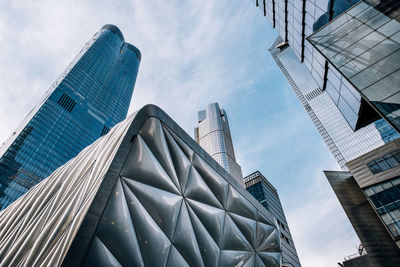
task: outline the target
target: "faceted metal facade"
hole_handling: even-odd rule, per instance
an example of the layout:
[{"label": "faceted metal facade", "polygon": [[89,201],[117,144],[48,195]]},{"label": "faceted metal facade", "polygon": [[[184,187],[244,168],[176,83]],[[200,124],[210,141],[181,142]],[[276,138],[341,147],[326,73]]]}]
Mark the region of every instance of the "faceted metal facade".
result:
[{"label": "faceted metal facade", "polygon": [[115,127],[105,136],[84,150],[76,157],[58,169],[54,173],[0,213],[0,266],[4,265],[101,266],[277,266],[281,264],[280,238],[274,217],[247,193],[242,187],[159,108],[149,105]]},{"label": "faceted metal facade", "polygon": [[121,32],[115,25],[105,25],[87,42],[79,53],[46,93],[39,103],[28,115],[0,149],[0,210],[6,207],[36,184],[49,175],[56,169],[78,154],[83,149],[105,134],[115,125],[126,118],[136,79],[141,57],[139,50],[131,44],[125,42]]}]

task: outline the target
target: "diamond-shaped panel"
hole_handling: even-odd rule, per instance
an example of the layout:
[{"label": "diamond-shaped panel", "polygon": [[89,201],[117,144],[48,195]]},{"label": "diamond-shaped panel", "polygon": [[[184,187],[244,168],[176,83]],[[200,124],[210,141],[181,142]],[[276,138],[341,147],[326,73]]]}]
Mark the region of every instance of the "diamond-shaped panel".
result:
[{"label": "diamond-shaped panel", "polygon": [[135,137],[133,147],[123,167],[121,181],[125,193],[126,203],[120,205],[128,207],[131,216],[132,226],[135,230],[143,260],[145,265],[160,266],[219,266],[279,266],[279,236],[267,217],[263,215],[232,185],[223,178],[170,130],[166,130],[165,125],[161,126],[160,122],[153,118],[145,123],[139,135]]},{"label": "diamond-shaped panel", "polygon": [[[165,113],[161,117],[174,127],[169,128],[153,114],[146,121],[142,115],[125,123],[86,149],[76,158],[60,168],[57,172],[30,191],[26,197],[8,210],[0,214],[0,218],[8,224],[17,225],[12,229],[0,229],[0,253],[3,265],[18,266],[48,265],[59,266],[66,257],[65,263],[76,261],[69,265],[103,266],[261,266],[280,267],[281,256],[278,231],[271,216],[255,202],[249,201],[250,196],[221,168],[215,168],[216,163],[209,158],[201,156],[203,152],[194,141],[168,119]],[[46,199],[49,204],[36,211],[29,200]],[[35,240],[24,241],[29,235],[19,229],[33,229]],[[88,171],[88,161],[92,162],[93,168]],[[68,246],[72,243],[72,248],[68,252]],[[18,217],[13,215],[19,211]]]}]

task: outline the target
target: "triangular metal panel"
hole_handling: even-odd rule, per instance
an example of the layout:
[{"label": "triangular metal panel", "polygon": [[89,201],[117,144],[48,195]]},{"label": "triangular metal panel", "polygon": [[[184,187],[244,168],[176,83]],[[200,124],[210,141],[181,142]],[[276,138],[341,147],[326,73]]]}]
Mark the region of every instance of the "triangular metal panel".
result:
[{"label": "triangular metal panel", "polygon": [[186,185],[191,165],[190,161],[171,135],[168,131],[164,131],[165,134],[170,153],[171,153],[171,157],[175,167],[175,171],[177,175],[180,185],[182,194],[185,190]]},{"label": "triangular metal panel", "polygon": [[99,223],[96,234],[99,238],[108,248],[111,252],[118,260],[123,265],[130,265],[132,264],[136,266],[144,265],[134,228],[120,180],[118,180],[113,190],[108,202],[101,220]]},{"label": "triangular metal panel", "polygon": [[253,267],[255,264],[255,254],[251,254],[253,255],[247,259],[247,260],[242,267]]},{"label": "triangular metal panel", "polygon": [[196,215],[200,220],[207,230],[211,235],[217,244],[221,244],[221,240],[226,211],[225,210],[216,208],[194,200],[187,199],[187,202]]},{"label": "triangular metal panel", "polygon": [[217,266],[219,259],[220,253],[220,249],[201,222],[189,205],[188,204],[188,209],[194,231],[195,232],[199,247],[205,266]]},{"label": "triangular metal panel", "polygon": [[245,251],[236,251],[226,250],[222,250],[221,253],[220,259],[219,266],[243,266],[251,256],[253,252]]},{"label": "triangular metal panel", "polygon": [[212,193],[212,192],[200,176],[194,167],[192,166],[190,170],[186,187],[184,195],[187,198],[203,202],[204,203],[213,206],[217,208],[223,209],[223,207]]},{"label": "triangular metal panel", "polygon": [[281,266],[281,253],[279,252],[257,252],[263,262],[266,266]]},{"label": "triangular metal panel", "polygon": [[180,266],[178,267],[190,266],[185,260],[182,256],[172,244],[169,254],[168,259],[166,266],[169,267],[175,267]]},{"label": "triangular metal panel", "polygon": [[193,158],[192,164],[208,186],[210,188],[212,188],[213,193],[222,205],[224,207],[226,207],[227,197],[228,199],[228,193],[229,189],[228,184],[225,180],[220,178],[221,176],[197,155],[195,154]]},{"label": "triangular metal panel", "polygon": [[266,266],[258,255],[256,253],[255,258],[254,267],[264,267]]},{"label": "triangular metal panel", "polygon": [[177,178],[172,160],[160,121],[155,118],[150,118],[144,124],[139,132],[140,135],[160,164],[178,188],[180,188]]},{"label": "triangular metal panel", "polygon": [[115,266],[117,267],[122,266],[118,261],[101,241],[95,236],[92,242],[92,244],[87,256],[85,262],[82,266],[93,267],[91,266],[102,267]]},{"label": "triangular metal panel", "polygon": [[257,216],[257,209],[248,201],[235,189],[231,186],[229,186],[229,191],[226,209],[230,212],[249,218],[253,220],[256,220]]},{"label": "triangular metal panel", "polygon": [[123,183],[126,200],[131,205],[128,205],[132,220],[135,227],[136,234],[141,250],[142,256],[146,266],[164,266],[166,263],[171,244],[170,240],[166,236],[130,189]]},{"label": "triangular metal panel", "polygon": [[173,194],[169,192],[128,179],[123,178],[122,177],[123,181],[139,200],[144,207],[167,236],[168,238],[172,239],[176,225],[177,220],[183,197],[179,195]]},{"label": "triangular metal panel", "polygon": [[185,202],[183,202],[180,212],[177,224],[174,237],[172,242],[176,248],[189,264],[191,266],[204,266],[196,237],[192,226],[190,222],[190,218],[188,212]]},{"label": "triangular metal panel", "polygon": [[223,232],[222,247],[225,250],[232,250],[249,251],[253,250],[252,246],[243,234],[235,224],[234,222],[227,213],[225,217],[224,230]]},{"label": "triangular metal panel", "polygon": [[279,230],[276,228],[270,225],[262,224],[264,223],[257,222],[257,251],[278,251],[280,250],[279,235]]},{"label": "triangular metal panel", "polygon": [[256,237],[257,225],[256,221],[247,218],[242,216],[231,213],[229,213],[230,217],[234,221],[236,225],[240,230],[252,246],[255,247],[257,246]]},{"label": "triangular metal panel", "polygon": [[180,138],[171,130],[167,127],[168,126],[163,125],[164,130],[169,132],[181,149],[189,160],[191,162],[192,162],[194,154],[195,154],[193,150]]},{"label": "triangular metal panel", "polygon": [[126,178],[130,179],[156,187],[176,194],[180,194],[178,189],[171,179],[157,160],[141,137],[139,135],[135,137],[134,143],[126,161],[121,171],[121,175]]}]

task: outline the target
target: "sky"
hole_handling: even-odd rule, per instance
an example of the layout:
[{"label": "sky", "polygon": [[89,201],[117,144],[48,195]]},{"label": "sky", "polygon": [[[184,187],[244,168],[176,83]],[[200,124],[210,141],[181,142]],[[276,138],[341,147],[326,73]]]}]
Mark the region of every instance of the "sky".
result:
[{"label": "sky", "polygon": [[222,0],[214,1],[194,0],[188,1],[138,0],[34,1],[20,0],[16,1],[0,1],[0,144],[4,142],[91,37],[105,24],[115,24],[122,30],[126,41],[141,49],[142,59],[129,112],[133,112],[150,103],[158,105],[166,112],[192,137],[197,120],[197,111],[203,109],[208,103],[218,102],[228,115],[237,161],[242,166],[243,174],[247,175],[257,170],[261,171],[278,190],[300,260],[303,267],[335,267],[347,256],[356,252],[359,241],[322,171],[340,169],[272,58],[268,51],[277,35],[252,0]]}]

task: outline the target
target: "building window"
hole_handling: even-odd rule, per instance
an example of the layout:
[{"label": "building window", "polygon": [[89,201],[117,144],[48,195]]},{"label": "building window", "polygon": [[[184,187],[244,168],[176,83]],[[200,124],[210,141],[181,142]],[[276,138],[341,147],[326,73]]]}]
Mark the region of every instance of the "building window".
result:
[{"label": "building window", "polygon": [[400,240],[400,175],[388,181],[382,182],[369,187],[364,189],[365,194],[373,205],[384,223],[395,240]]},{"label": "building window", "polygon": [[76,101],[75,101],[69,96],[65,93],[62,94],[62,95],[57,102],[57,103],[69,112],[71,112],[75,106],[76,105]]},{"label": "building window", "polygon": [[395,167],[400,165],[400,150],[395,151],[368,163],[367,165],[373,174],[377,174],[378,173]]}]

